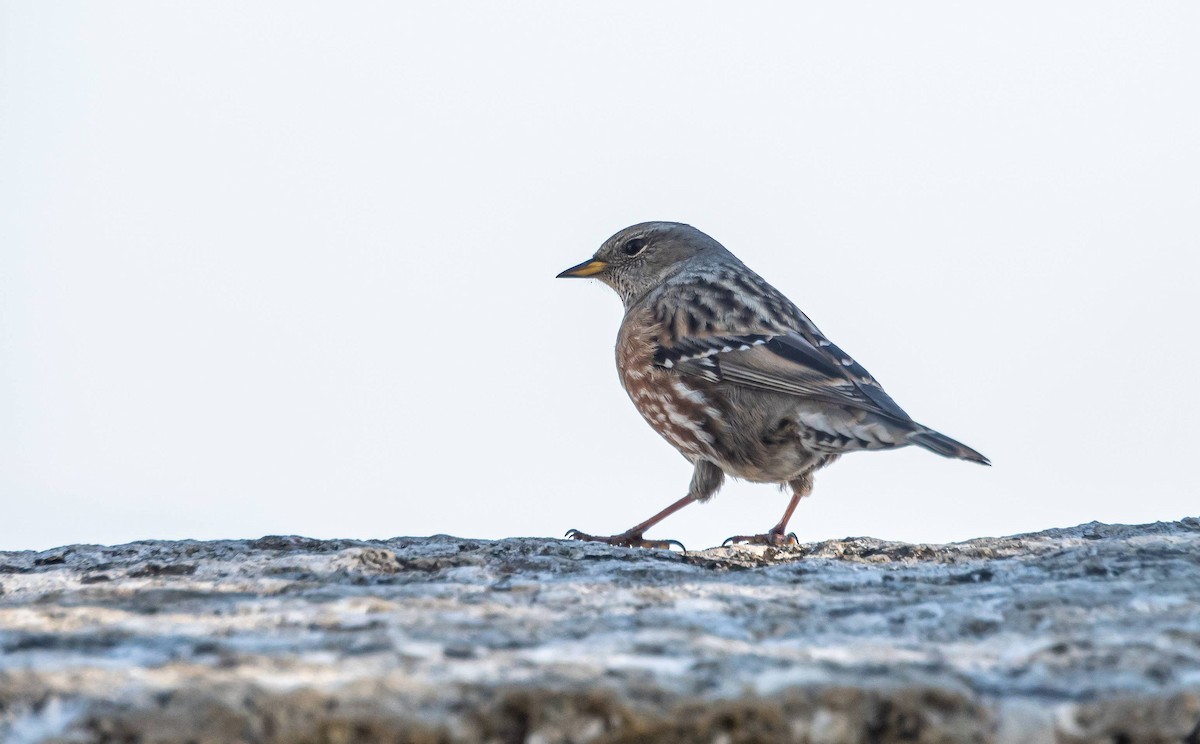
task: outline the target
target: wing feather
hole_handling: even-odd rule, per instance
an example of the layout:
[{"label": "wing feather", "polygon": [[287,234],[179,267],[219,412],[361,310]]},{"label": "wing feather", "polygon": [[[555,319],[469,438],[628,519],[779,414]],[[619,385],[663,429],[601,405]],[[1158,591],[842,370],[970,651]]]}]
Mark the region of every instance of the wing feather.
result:
[{"label": "wing feather", "polygon": [[824,336],[811,320],[784,296],[744,266],[735,268],[731,275],[714,274],[681,278],[660,291],[651,304],[663,330],[656,347],[655,361],[659,366],[717,381],[836,403],[876,413],[901,422],[913,421],[862,366]]}]

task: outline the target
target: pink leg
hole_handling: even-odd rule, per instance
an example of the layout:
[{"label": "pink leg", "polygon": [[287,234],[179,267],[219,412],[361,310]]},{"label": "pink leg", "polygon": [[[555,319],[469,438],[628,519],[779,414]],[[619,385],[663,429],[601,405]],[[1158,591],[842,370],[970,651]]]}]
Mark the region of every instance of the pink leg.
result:
[{"label": "pink leg", "polygon": [[689,504],[696,500],[689,495],[680,499],[646,520],[638,524],[621,534],[609,536],[595,536],[573,529],[566,532],[567,537],[575,540],[601,542],[616,546],[627,547],[640,547],[669,549],[671,545],[677,545],[684,550],[684,545],[674,540],[647,540],[643,538],[644,532]]}]

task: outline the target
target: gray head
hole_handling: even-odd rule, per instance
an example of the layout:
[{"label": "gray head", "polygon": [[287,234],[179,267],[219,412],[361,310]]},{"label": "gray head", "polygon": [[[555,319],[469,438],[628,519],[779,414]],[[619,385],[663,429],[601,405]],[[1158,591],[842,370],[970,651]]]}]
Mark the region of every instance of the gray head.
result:
[{"label": "gray head", "polygon": [[687,266],[732,259],[732,255],[713,238],[686,224],[671,222],[647,222],[625,228],[606,240],[592,258],[559,274],[557,278],[580,277],[592,277],[600,280],[614,289],[627,307],[647,292]]}]

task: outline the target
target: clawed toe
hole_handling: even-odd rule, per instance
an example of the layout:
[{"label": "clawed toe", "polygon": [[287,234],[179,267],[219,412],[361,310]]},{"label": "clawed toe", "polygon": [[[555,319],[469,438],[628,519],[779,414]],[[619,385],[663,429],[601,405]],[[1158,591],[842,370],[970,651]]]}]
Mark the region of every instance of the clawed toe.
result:
[{"label": "clawed toe", "polygon": [[664,549],[669,551],[672,546],[676,546],[682,551],[686,552],[685,546],[677,540],[647,540],[641,534],[628,532],[617,535],[607,536],[594,536],[571,528],[565,535],[568,539],[593,542],[599,542],[618,547]]},{"label": "clawed toe", "polygon": [[786,547],[800,545],[796,533],[784,533],[780,531],[772,531],[767,533],[754,535],[739,535],[728,538],[722,543],[722,547],[738,544],[763,545],[777,547]]}]

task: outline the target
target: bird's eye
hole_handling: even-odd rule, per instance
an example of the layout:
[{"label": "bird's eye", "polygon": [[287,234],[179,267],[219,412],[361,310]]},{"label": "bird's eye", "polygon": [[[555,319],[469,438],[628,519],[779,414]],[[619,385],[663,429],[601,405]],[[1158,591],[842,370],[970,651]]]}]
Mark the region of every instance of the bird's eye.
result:
[{"label": "bird's eye", "polygon": [[646,246],[646,241],[641,238],[633,238],[624,243],[622,247],[622,252],[629,256],[635,256],[644,250]]}]

